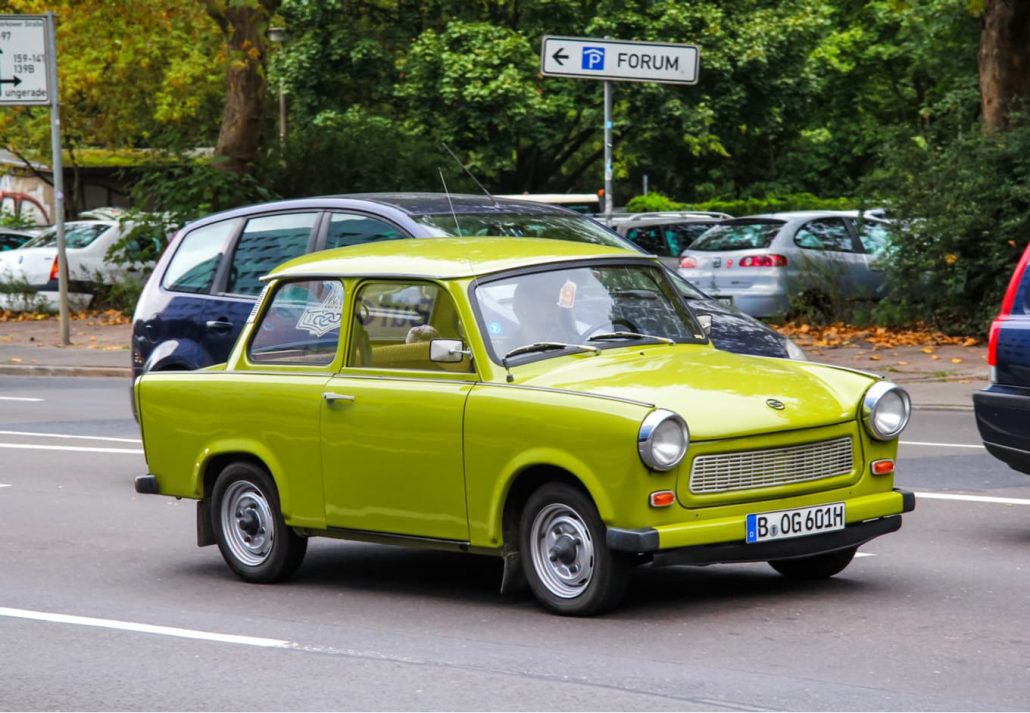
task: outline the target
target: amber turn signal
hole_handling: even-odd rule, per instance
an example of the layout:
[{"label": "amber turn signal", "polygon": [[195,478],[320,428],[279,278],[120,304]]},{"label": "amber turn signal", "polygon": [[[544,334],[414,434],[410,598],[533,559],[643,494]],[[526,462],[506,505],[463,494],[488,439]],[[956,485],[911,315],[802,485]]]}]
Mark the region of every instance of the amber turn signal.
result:
[{"label": "amber turn signal", "polygon": [[659,508],[671,506],[675,501],[675,495],[673,491],[657,491],[650,494],[649,500],[651,507]]},{"label": "amber turn signal", "polygon": [[871,471],[873,475],[886,475],[894,473],[895,467],[895,461],[888,459],[878,460],[871,463]]}]

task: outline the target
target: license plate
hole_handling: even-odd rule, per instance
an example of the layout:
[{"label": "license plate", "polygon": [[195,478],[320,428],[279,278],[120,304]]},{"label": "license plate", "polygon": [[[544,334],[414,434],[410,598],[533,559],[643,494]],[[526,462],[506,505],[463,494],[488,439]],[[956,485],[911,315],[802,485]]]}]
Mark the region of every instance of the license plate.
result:
[{"label": "license plate", "polygon": [[746,543],[753,543],[804,536],[824,532],[845,529],[845,503],[839,502],[818,506],[746,515]]}]

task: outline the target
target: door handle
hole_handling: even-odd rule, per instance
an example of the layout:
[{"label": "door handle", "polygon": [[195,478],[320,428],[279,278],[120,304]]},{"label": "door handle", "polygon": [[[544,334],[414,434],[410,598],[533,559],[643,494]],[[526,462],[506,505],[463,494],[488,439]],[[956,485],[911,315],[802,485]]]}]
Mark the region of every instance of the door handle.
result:
[{"label": "door handle", "polygon": [[341,394],[333,392],[324,392],[321,397],[330,405],[337,401],[355,402],[356,397],[352,395]]},{"label": "door handle", "polygon": [[232,322],[221,320],[211,320],[206,322],[206,327],[212,332],[220,334],[228,333],[234,326]]}]

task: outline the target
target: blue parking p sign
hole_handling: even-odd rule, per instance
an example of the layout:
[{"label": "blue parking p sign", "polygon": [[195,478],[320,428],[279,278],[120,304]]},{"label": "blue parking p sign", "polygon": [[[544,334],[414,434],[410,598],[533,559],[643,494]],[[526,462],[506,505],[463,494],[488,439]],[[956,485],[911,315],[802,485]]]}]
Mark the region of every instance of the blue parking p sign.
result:
[{"label": "blue parking p sign", "polygon": [[605,48],[601,47],[591,47],[587,46],[582,48],[582,69],[586,70],[603,71],[605,62]]}]

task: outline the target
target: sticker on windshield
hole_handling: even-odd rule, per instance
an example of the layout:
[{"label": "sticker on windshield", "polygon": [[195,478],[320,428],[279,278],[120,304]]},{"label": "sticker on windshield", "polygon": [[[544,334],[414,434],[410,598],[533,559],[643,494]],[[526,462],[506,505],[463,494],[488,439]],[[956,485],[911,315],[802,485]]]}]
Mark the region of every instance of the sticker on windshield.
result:
[{"label": "sticker on windshield", "polygon": [[558,306],[564,309],[573,310],[575,303],[577,284],[568,279],[561,288],[558,301]]},{"label": "sticker on windshield", "polygon": [[500,336],[503,332],[503,325],[498,321],[489,322],[487,326],[488,332],[491,336]]},{"label": "sticker on windshield", "polygon": [[328,283],[330,290],[321,303],[306,308],[297,323],[296,327],[298,331],[306,331],[316,337],[320,337],[333,330],[340,327],[343,297],[343,287],[339,282]]}]

